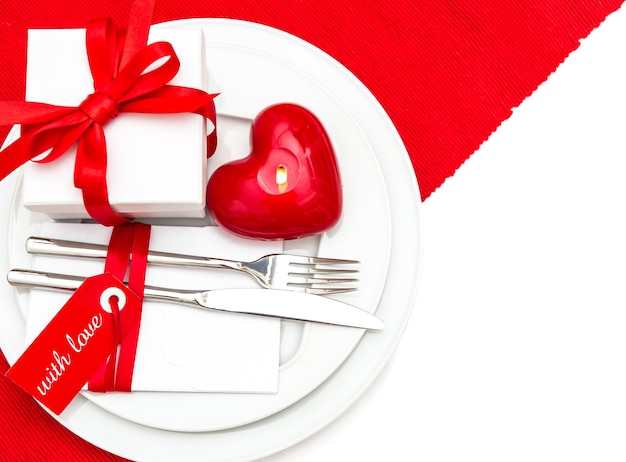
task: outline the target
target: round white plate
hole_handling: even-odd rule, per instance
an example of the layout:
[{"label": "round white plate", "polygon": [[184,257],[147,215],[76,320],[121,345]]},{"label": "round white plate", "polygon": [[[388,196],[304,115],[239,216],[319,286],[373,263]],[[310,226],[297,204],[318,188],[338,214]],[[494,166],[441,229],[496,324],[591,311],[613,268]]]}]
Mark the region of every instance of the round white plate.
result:
[{"label": "round white plate", "polygon": [[[375,313],[385,321],[385,331],[365,333],[352,352],[327,380],[287,408],[244,426],[238,426],[218,432],[171,432],[140,424],[106,411],[99,405],[79,395],[57,420],[83,438],[109,451],[134,460],[157,461],[181,460],[196,461],[250,461],[275,453],[308,437],[333,420],[354,402],[377,375],[393,351],[406,325],[415,300],[420,271],[421,253],[421,228],[420,197],[411,164],[400,138],[385,112],[365,87],[341,65],[316,48],[290,35],[264,26],[234,20],[208,19],[178,21],[173,24],[182,27],[204,26],[208,45],[255,49],[317,82],[349,113],[365,135],[378,159],[387,184],[391,217],[391,257],[386,285]],[[23,348],[23,331],[14,328],[1,331],[0,342],[9,362],[14,362]],[[24,321],[17,306],[12,309],[8,306],[0,314],[0,326],[23,326]],[[250,119],[254,114],[245,113],[246,108],[222,103],[221,112]],[[16,174],[0,183],[0,190],[5,198],[15,186]],[[0,297],[16,297],[9,286],[1,285]],[[297,85],[293,85],[295,102],[304,102],[298,96]],[[258,104],[267,105],[261,92],[256,96]],[[7,239],[9,229],[1,229],[0,239]],[[1,211],[7,216],[8,205],[3,201]],[[369,241],[364,250],[368,251],[377,245]],[[248,73],[240,78],[247,83],[252,74]],[[314,104],[309,106],[314,112],[318,112]],[[380,217],[370,216],[369,221]],[[325,237],[319,245],[325,245]]]},{"label": "round white plate", "polygon": [[[244,33],[236,41],[214,34],[214,27],[206,27],[206,60],[209,72],[209,93],[221,93],[216,100],[218,115],[218,151],[209,159],[210,173],[223,163],[249,155],[249,129],[253,118],[267,106],[281,102],[293,102],[308,108],[322,121],[332,141],[340,167],[343,189],[343,209],[340,223],[319,239],[305,239],[286,242],[284,247],[322,256],[360,259],[359,291],[334,297],[371,312],[375,311],[383,291],[389,262],[391,225],[387,191],[378,162],[365,134],[340,102],[332,94],[332,81],[318,81],[292,63],[287,55],[273,55],[262,43],[256,42],[254,47]],[[124,393],[83,393],[87,398],[120,417],[148,426],[175,431],[215,431],[246,424],[280,411],[307,394],[329,377],[351,352],[361,338],[363,331],[316,324],[283,323],[279,393],[273,394],[144,392]],[[29,267],[23,244],[29,235],[38,235],[37,222],[48,218],[28,212],[17,198],[13,203],[13,233],[8,236],[13,245],[9,258],[9,267]]]}]

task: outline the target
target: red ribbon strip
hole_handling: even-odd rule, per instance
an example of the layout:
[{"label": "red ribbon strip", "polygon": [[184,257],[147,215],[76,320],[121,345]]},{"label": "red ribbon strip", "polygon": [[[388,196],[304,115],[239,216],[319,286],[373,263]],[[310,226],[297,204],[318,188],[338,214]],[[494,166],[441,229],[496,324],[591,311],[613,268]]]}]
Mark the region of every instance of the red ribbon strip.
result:
[{"label": "red ribbon strip", "polygon": [[[110,241],[105,266],[105,273],[110,273],[120,280],[124,280],[128,269],[129,276],[128,288],[138,295],[143,303],[143,293],[151,226],[139,223],[129,223],[114,227]],[[139,324],[135,324],[124,338],[115,344],[107,363],[103,365],[89,381],[89,390],[98,392],[117,391],[131,392],[132,381],[139,331]],[[116,330],[119,332],[126,329],[122,325],[128,317],[128,313],[122,311],[117,318]],[[141,317],[141,304],[138,304],[139,313],[133,313],[134,320]]]},{"label": "red ribbon strip", "polygon": [[[66,107],[34,102],[10,101],[0,102],[0,125],[22,124],[22,136],[0,153],[0,180],[29,160],[50,151],[42,162],[53,161],[66,152],[74,143],[78,142],[76,156],[74,180],[75,186],[82,190],[85,206],[90,216],[103,225],[112,226],[129,221],[128,217],[117,214],[109,204],[106,178],[107,160],[106,144],[103,126],[123,112],[148,113],[174,113],[189,112],[199,114],[216,123],[214,96],[198,89],[168,85],[179,69],[180,63],[172,46],[166,42],[157,42],[143,47],[131,56],[123,67],[118,67],[121,57],[121,45],[124,40],[117,35],[109,18],[89,23],[86,35],[86,47],[95,90],[77,107]],[[147,31],[150,23],[134,26],[133,34],[128,34],[126,40],[136,46],[137,40],[133,37],[143,29]],[[216,145],[216,130],[207,139],[208,156],[213,153]],[[124,55],[131,54],[133,50],[126,50]]]}]

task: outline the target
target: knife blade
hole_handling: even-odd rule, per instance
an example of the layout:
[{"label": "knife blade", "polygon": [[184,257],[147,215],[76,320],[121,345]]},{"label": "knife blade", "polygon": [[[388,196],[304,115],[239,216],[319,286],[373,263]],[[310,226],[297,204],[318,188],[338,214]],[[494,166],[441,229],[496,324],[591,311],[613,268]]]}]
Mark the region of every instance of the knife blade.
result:
[{"label": "knife blade", "polygon": [[[306,321],[372,330],[382,330],[385,326],[381,319],[362,309],[330,298],[293,291],[255,288],[219,289],[197,291],[193,290],[180,290],[150,286],[145,286],[144,297],[148,299],[177,303],[208,310],[259,316],[273,317],[298,321]],[[29,270],[13,269],[7,273],[7,281],[14,286],[36,287],[68,291],[76,290],[84,281],[85,277]]]}]

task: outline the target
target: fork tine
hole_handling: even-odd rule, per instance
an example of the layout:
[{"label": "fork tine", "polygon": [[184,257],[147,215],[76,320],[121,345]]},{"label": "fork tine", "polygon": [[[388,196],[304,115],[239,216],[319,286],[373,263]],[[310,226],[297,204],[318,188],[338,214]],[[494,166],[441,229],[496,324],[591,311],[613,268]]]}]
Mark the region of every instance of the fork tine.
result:
[{"label": "fork tine", "polygon": [[361,262],[357,260],[331,258],[307,256],[300,256],[296,259],[292,260],[291,265],[347,265],[358,264]]},{"label": "fork tine", "polygon": [[[356,291],[357,289],[352,287],[350,288],[329,288],[307,287],[303,287],[301,288],[295,288],[294,290],[303,292],[315,295],[328,295],[346,293]],[[289,283],[288,286],[292,286]]]},{"label": "fork tine", "polygon": [[359,273],[359,270],[353,269],[341,269],[325,268],[309,267],[311,268],[303,267],[298,267],[298,272],[289,272],[288,275],[291,276],[297,276],[301,277],[313,275],[330,275],[335,274],[340,275],[351,274],[355,274]]},{"label": "fork tine", "polygon": [[294,285],[301,285],[324,284],[342,284],[353,283],[358,282],[358,279],[354,278],[312,278],[304,276],[301,279],[290,282],[287,284]]},{"label": "fork tine", "polygon": [[311,263],[315,264],[338,265],[347,265],[358,264],[361,262],[357,260],[345,259],[325,258],[323,257],[311,257]]}]

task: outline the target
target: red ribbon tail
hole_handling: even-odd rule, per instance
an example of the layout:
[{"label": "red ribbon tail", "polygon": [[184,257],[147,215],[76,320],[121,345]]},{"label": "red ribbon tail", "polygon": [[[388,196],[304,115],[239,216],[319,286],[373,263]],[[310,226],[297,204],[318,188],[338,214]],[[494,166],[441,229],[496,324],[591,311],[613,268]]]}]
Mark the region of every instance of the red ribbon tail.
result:
[{"label": "red ribbon tail", "polygon": [[[57,126],[53,124],[45,125],[22,125],[22,136],[16,140],[0,152],[0,181],[12,172],[30,160],[52,149],[44,161],[49,161],[62,155],[76,140],[87,127],[71,114],[63,117]],[[63,127],[63,120],[67,121],[68,125]]]},{"label": "red ribbon tail", "polygon": [[[128,287],[143,300],[145,277],[147,267],[149,246],[151,227],[141,223],[134,223],[134,231],[132,247],[132,258],[130,262],[129,281]],[[118,361],[116,371],[116,378],[115,387],[116,391],[131,391],[133,374],[140,328],[140,324],[135,324],[135,327],[131,329],[124,339],[120,346]],[[125,318],[122,316],[122,324]]]}]

